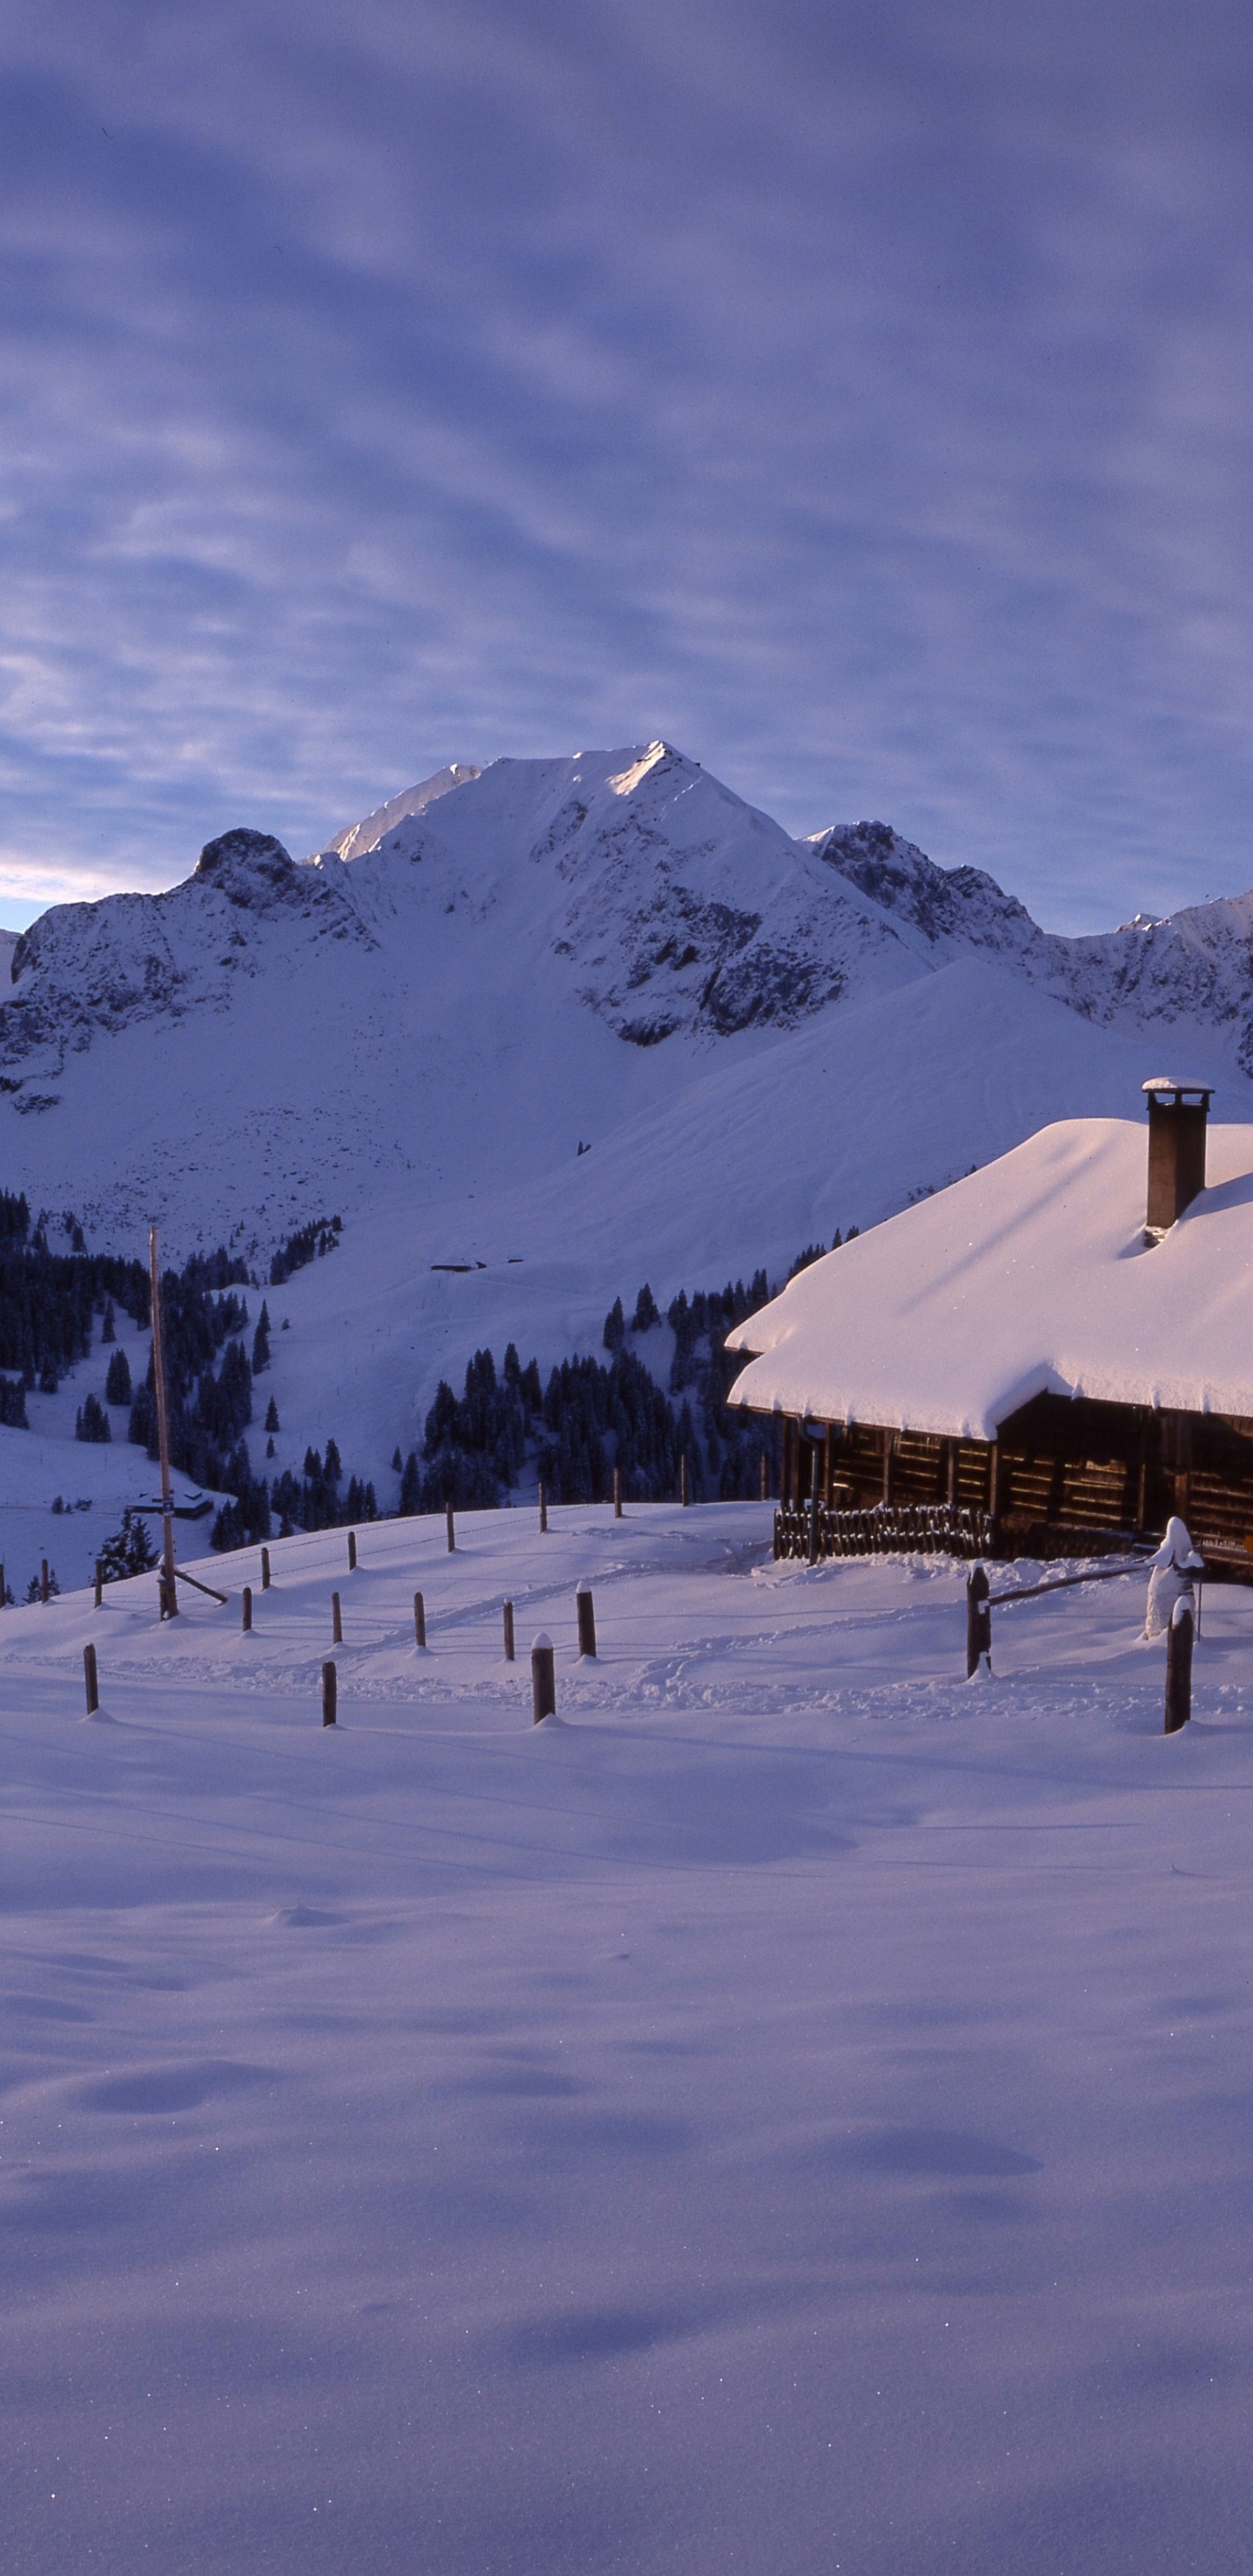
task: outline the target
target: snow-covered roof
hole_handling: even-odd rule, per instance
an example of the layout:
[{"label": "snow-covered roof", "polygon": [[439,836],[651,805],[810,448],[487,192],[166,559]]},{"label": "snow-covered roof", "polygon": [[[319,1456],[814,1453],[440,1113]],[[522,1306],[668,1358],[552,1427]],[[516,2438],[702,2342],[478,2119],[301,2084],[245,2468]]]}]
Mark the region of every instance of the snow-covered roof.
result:
[{"label": "snow-covered roof", "polygon": [[731,1401],[763,1410],[990,1440],[1006,1417],[1039,1392],[1253,1418],[1253,1126],[1210,1126],[1206,1187],[1160,1243],[1144,1245],[1148,1135],[1144,1123],[1076,1119],[1049,1126],[997,1161],[875,1228],[801,1272],[772,1302],[728,1335],[728,1348],[758,1354],[735,1383]]}]

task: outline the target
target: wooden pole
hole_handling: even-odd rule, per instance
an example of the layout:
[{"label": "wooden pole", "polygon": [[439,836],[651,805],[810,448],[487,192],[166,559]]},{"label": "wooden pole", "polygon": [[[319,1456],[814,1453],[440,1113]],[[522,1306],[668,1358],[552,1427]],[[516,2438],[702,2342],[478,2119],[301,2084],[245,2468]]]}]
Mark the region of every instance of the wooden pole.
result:
[{"label": "wooden pole", "polygon": [[1164,1732],[1178,1732],[1191,1718],[1191,1675],[1194,1635],[1193,1613],[1187,1596],[1183,1595],[1174,1603],[1167,1635],[1165,1709]]},{"label": "wooden pole", "polygon": [[514,1606],[512,1600],[506,1600],[503,1605],[503,1626],[504,1658],[513,1663],[515,1656]]},{"label": "wooden pole", "polygon": [[40,1591],[40,1602],[46,1605],[50,1597],[49,1574],[48,1560],[44,1559],[41,1562]]},{"label": "wooden pole", "polygon": [[424,1600],[421,1591],[415,1591],[413,1604],[414,1610],[415,1641],[417,1649],[423,1652],[426,1648],[426,1638]]},{"label": "wooden pole", "polygon": [[990,1581],[982,1564],[975,1564],[967,1582],[967,1679],[973,1678],[978,1669],[981,1658],[986,1656],[990,1672],[991,1618],[988,1602]]},{"label": "wooden pole", "polygon": [[350,1572],[357,1569],[357,1548],[355,1531],[350,1529],[347,1536],[347,1543],[348,1565]]},{"label": "wooden pole", "polygon": [[332,1592],[332,1603],[333,1643],[339,1645],[343,1643],[342,1632],[342,1625],[340,1596],[338,1592]]},{"label": "wooden pole", "polygon": [[556,1712],[554,1652],[551,1641],[545,1632],[539,1632],[533,1641],[531,1657],[532,1671],[533,1722],[537,1724]]},{"label": "wooden pole", "polygon": [[450,1497],[446,1506],[447,1544],[448,1553],[455,1552],[454,1506]]},{"label": "wooden pole", "polygon": [[322,1667],[322,1721],[324,1727],[333,1726],[337,1723],[337,1670],[333,1661],[327,1660]]},{"label": "wooden pole", "polygon": [[580,1657],[595,1660],[597,1656],[596,1634],[593,1596],[590,1584],[583,1580],[576,1588],[576,1608]]},{"label": "wooden pole", "polygon": [[263,1592],[271,1587],[271,1570],[269,1548],[263,1546],[261,1550],[261,1568],[262,1588]]},{"label": "wooden pole", "polygon": [[614,1517],[620,1520],[623,1516],[621,1469],[615,1465],[613,1477],[613,1491]]},{"label": "wooden pole", "polygon": [[7,1588],[4,1565],[0,1561],[0,1607],[7,1607]]},{"label": "wooden pole", "polygon": [[152,1329],[152,1349],[158,1429],[162,1525],[162,1616],[168,1618],[178,1615],[175,1575],[173,1505],[170,1474],[165,1372],[164,1367],[157,1227],[150,1228],[150,1278]]},{"label": "wooden pole", "polygon": [[690,1490],[688,1457],[686,1451],[681,1454],[680,1465],[680,1501],[682,1506],[686,1508],[690,1503]]},{"label": "wooden pole", "polygon": [[252,1632],[252,1617],[253,1597],[251,1587],[245,1585],[242,1592],[242,1633],[248,1633]]},{"label": "wooden pole", "polygon": [[90,1641],[84,1648],[84,1666],[86,1701],[86,1712],[89,1717],[97,1713],[99,1708],[96,1648]]},{"label": "wooden pole", "polygon": [[[102,1605],[103,1581],[103,1571],[101,1563],[97,1561],[95,1569],[94,1592],[94,1605],[98,1610]],[[0,1601],[3,1597],[3,1568],[0,1566]]]},{"label": "wooden pole", "polygon": [[547,1504],[545,1485],[541,1481],[538,1486],[539,1522],[541,1535],[547,1533],[548,1529]]}]

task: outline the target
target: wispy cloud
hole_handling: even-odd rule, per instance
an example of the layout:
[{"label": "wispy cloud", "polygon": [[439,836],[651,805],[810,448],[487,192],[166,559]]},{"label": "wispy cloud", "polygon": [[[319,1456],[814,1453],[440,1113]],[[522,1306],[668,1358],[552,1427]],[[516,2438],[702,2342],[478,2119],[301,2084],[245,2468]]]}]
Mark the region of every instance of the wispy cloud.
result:
[{"label": "wispy cloud", "polygon": [[5,480],[1,497],[0,768],[13,905],[77,886],[170,883],[224,824],[254,819],[301,849],[441,762],[667,734],[797,830],[866,812],[885,815],[944,859],[989,865],[1053,923],[1092,926],[1251,880],[1249,371],[1247,75],[1235,11],[1139,12],[1069,0],[1043,18],[980,5],[855,7],[565,0],[165,7],[54,0],[9,33],[0,192]]}]

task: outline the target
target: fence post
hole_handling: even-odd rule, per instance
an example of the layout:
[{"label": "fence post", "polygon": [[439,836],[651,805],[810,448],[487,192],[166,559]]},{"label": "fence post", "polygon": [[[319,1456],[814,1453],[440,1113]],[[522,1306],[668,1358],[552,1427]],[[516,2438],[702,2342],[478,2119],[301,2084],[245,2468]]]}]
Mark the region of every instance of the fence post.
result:
[{"label": "fence post", "polygon": [[249,1633],[252,1629],[252,1616],[253,1598],[251,1586],[244,1586],[242,1592],[242,1633]]},{"label": "fence post", "polygon": [[593,1596],[590,1584],[584,1580],[579,1583],[576,1590],[576,1607],[580,1656],[594,1660],[597,1656],[596,1634]]},{"label": "fence post", "polygon": [[40,1602],[46,1605],[50,1597],[48,1560],[44,1559],[41,1563],[40,1590]]},{"label": "fence post", "polygon": [[819,1507],[817,1490],[811,1494],[808,1518],[809,1522],[808,1539],[808,1562],[811,1567],[815,1566],[818,1560],[818,1513]]},{"label": "fence post", "polygon": [[348,1567],[350,1571],[357,1570],[357,1547],[355,1530],[349,1529],[347,1536]]},{"label": "fence post", "polygon": [[541,1481],[538,1486],[539,1524],[541,1534],[547,1533],[548,1529],[547,1504],[545,1485]]},{"label": "fence post", "polygon": [[4,1565],[0,1561],[0,1607],[7,1607],[7,1588]]},{"label": "fence post", "polygon": [[416,1648],[420,1651],[426,1651],[426,1639],[424,1601],[422,1592],[416,1590],[413,1601]]},{"label": "fence post", "polygon": [[972,1569],[967,1585],[967,1642],[966,1649],[967,1679],[973,1678],[978,1669],[981,1657],[986,1656],[990,1672],[991,1632],[990,1609],[987,1605],[990,1583],[984,1567],[977,1563]]},{"label": "fence post", "polygon": [[269,1549],[263,1545],[261,1552],[261,1563],[262,1591],[268,1590],[271,1585],[271,1571]]},{"label": "fence post", "polygon": [[547,1634],[541,1631],[534,1638],[531,1653],[533,1712],[533,1722],[537,1724],[556,1711],[554,1653],[551,1641]]},{"label": "fence post", "polygon": [[511,1662],[515,1660],[514,1607],[512,1600],[506,1600],[503,1605],[503,1638],[505,1659]]},{"label": "fence post", "polygon": [[450,1497],[446,1505],[447,1546],[448,1552],[455,1552],[454,1506]]},{"label": "fence post", "polygon": [[682,1506],[686,1508],[691,1502],[688,1457],[686,1451],[681,1454],[680,1465],[680,1501]]},{"label": "fence post", "polygon": [[1191,1674],[1194,1634],[1194,1620],[1188,1597],[1183,1594],[1174,1604],[1167,1634],[1165,1708],[1164,1732],[1179,1731],[1191,1718]]},{"label": "fence post", "polygon": [[[94,1605],[98,1610],[102,1605],[103,1579],[103,1571],[101,1563],[97,1561],[95,1569],[94,1594]],[[0,1564],[0,1602],[3,1602],[4,1588],[3,1566]]]},{"label": "fence post", "polygon": [[333,1726],[337,1723],[337,1670],[333,1661],[327,1660],[322,1667],[322,1722],[324,1727]]},{"label": "fence post", "polygon": [[613,1491],[614,1515],[616,1519],[621,1519],[623,1515],[621,1469],[615,1465],[613,1479]]},{"label": "fence post", "polygon": [[332,1599],[333,1643],[337,1645],[342,1644],[342,1626],[340,1594],[333,1591]]},{"label": "fence post", "polygon": [[96,1650],[91,1642],[85,1645],[83,1654],[86,1698],[86,1712],[89,1717],[97,1713],[99,1706]]}]

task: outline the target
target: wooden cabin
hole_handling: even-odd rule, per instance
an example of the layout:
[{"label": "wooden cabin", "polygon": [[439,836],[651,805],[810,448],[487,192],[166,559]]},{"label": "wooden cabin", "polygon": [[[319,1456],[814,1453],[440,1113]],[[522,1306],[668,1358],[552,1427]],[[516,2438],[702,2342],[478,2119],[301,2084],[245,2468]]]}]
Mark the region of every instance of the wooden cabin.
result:
[{"label": "wooden cabin", "polygon": [[916,1544],[1004,1556],[1104,1552],[1161,1532],[1172,1511],[1183,1517],[1210,1565],[1253,1578],[1253,1127],[1209,1125],[1210,1086],[1157,1077],[1145,1085],[1149,1124],[1110,1120],[1065,1121],[811,1265],[726,1339],[747,1360],[729,1401],[782,1419],[782,1475],[776,1553],[820,1555]]}]

